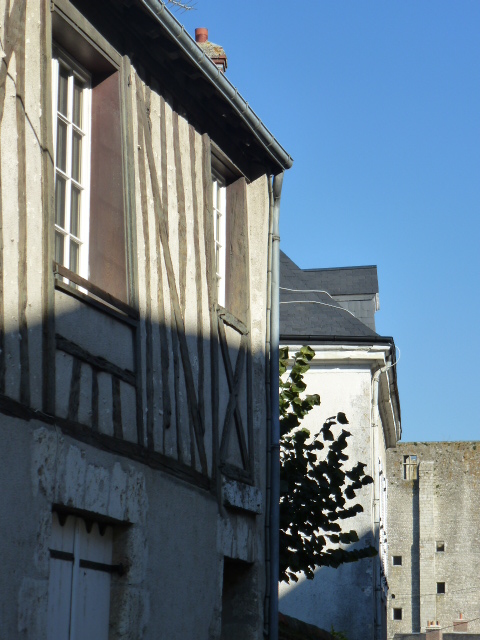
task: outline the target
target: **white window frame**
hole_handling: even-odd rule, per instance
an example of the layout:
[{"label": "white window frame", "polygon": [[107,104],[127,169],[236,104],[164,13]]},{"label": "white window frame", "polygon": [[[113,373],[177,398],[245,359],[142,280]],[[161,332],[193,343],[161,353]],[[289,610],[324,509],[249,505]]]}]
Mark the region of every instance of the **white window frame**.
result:
[{"label": "white window frame", "polygon": [[217,299],[218,304],[225,307],[226,297],[226,186],[224,180],[219,176],[213,174],[213,216],[214,236],[215,258],[215,264]]},{"label": "white window frame", "polygon": [[[55,238],[57,233],[64,237],[63,265],[70,270],[70,247],[72,241],[79,245],[78,275],[86,279],[89,277],[88,268],[89,234],[91,135],[91,75],[69,55],[55,45],[53,50],[52,65],[52,96],[55,173],[55,194],[58,175],[65,179],[65,227],[61,227],[55,222]],[[66,171],[61,170],[57,165],[57,133],[59,119],[67,126]],[[61,66],[68,70],[68,100],[66,116],[58,111],[59,72]],[[73,97],[74,77],[84,84],[82,91],[82,127],[73,124]],[[72,185],[81,192],[80,202],[79,221],[80,232],[78,236],[71,233],[71,199]],[[80,183],[72,177],[72,148],[73,132],[79,134],[82,139],[80,169]],[[56,215],[56,197],[55,199],[55,217]]]}]

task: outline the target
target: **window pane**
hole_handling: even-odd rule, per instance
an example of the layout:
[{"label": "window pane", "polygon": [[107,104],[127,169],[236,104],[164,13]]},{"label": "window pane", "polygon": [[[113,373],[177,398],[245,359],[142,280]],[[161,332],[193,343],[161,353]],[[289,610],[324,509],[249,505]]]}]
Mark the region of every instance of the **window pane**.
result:
[{"label": "window pane", "polygon": [[77,274],[79,271],[79,246],[76,242],[72,241],[70,243],[70,264],[69,269]]},{"label": "window pane", "polygon": [[55,221],[57,225],[63,228],[65,227],[65,180],[57,175],[56,181],[55,196]]},{"label": "window pane", "polygon": [[72,119],[74,124],[81,128],[82,124],[82,98],[83,84],[79,82],[79,81],[76,77],[74,80],[73,113]]},{"label": "window pane", "polygon": [[74,180],[80,182],[81,178],[81,147],[82,141],[81,136],[77,133],[73,133],[72,158],[72,176]]},{"label": "window pane", "polygon": [[64,115],[67,116],[68,100],[68,71],[64,67],[60,66],[59,74],[58,95],[58,111]]},{"label": "window pane", "polygon": [[60,169],[65,172],[66,170],[67,141],[67,125],[60,120],[58,120],[57,133],[57,151],[56,166]]},{"label": "window pane", "polygon": [[72,185],[71,198],[71,214],[70,233],[78,237],[80,236],[80,204],[81,194],[80,190],[73,186]]},{"label": "window pane", "polygon": [[55,261],[63,266],[64,263],[64,236],[56,230],[55,235]]}]

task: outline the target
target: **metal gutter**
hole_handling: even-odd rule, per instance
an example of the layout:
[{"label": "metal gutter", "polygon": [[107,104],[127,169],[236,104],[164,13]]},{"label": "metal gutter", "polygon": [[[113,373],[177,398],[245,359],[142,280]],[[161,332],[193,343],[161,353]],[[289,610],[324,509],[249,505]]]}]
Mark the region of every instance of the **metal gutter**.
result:
[{"label": "metal gutter", "polygon": [[302,335],[282,334],[280,337],[280,344],[327,344],[331,343],[354,344],[387,344],[394,347],[394,341],[393,337],[372,336],[354,336],[322,335]]},{"label": "metal gutter", "polygon": [[271,471],[270,494],[270,587],[269,640],[278,640],[278,612],[279,548],[280,508],[280,433],[279,410],[279,332],[280,312],[279,295],[280,273],[280,240],[279,229],[280,203],[284,173],[274,176],[273,183],[273,198],[272,251],[270,336],[270,393],[271,415],[270,466]]},{"label": "metal gutter", "polygon": [[289,169],[293,163],[293,159],[278,142],[235,88],[225,76],[199,47],[185,29],[168,10],[162,0],[137,0],[175,41],[191,61],[215,87],[243,121],[267,153],[279,166],[283,170]]},{"label": "metal gutter", "polygon": [[264,637],[269,638],[270,603],[271,581],[270,583],[271,567],[270,538],[271,472],[271,442],[272,428],[271,383],[270,379],[271,375],[270,367],[271,353],[271,338],[272,270],[272,257],[274,206],[273,187],[271,176],[268,180],[269,212],[268,253],[267,264],[267,297],[265,366],[266,402],[267,427],[266,434],[266,480],[265,531],[265,582],[264,619]]}]

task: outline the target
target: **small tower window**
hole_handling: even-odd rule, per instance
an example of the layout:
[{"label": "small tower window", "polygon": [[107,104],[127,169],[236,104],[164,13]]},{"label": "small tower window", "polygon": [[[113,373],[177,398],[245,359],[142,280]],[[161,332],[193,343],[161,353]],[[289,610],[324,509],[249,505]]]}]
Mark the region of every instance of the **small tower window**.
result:
[{"label": "small tower window", "polygon": [[403,455],[403,480],[416,480],[418,477],[418,461],[416,455]]},{"label": "small tower window", "polygon": [[445,594],[446,590],[445,589],[445,582],[437,582],[437,594]]},{"label": "small tower window", "polygon": [[402,608],[393,608],[393,620],[402,620],[403,618],[403,612]]},{"label": "small tower window", "polygon": [[402,566],[402,556],[393,556],[392,558],[393,562],[393,566]]}]

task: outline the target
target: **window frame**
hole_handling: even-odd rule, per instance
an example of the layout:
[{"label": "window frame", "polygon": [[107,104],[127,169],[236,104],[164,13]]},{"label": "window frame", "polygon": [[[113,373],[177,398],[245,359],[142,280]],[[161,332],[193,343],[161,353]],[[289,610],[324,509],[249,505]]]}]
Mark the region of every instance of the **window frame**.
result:
[{"label": "window frame", "polygon": [[[64,259],[64,266],[55,262],[55,207],[49,215],[51,233],[49,259],[53,263],[54,287],[95,306],[102,311],[123,319],[125,314],[136,321],[139,315],[135,308],[138,296],[137,283],[135,204],[135,176],[129,168],[134,152],[133,135],[128,126],[131,110],[130,101],[126,98],[130,81],[129,61],[119,51],[69,0],[55,0],[51,14],[51,58],[55,57],[56,49],[60,50],[65,57],[72,60],[91,76],[91,98],[92,111],[90,123],[92,137],[94,134],[94,116],[95,92],[105,79],[117,72],[119,89],[118,115],[115,120],[121,138],[116,167],[121,168],[123,185],[122,192],[122,221],[124,264],[122,268],[121,292],[112,289],[104,279],[99,281],[92,273],[92,260],[95,248],[94,233],[96,216],[92,206],[95,173],[93,167],[87,174],[90,181],[90,194],[86,200],[89,210],[87,240],[89,247],[81,275],[71,271]],[[53,157],[56,150],[56,122],[53,117],[50,130]],[[50,202],[55,202],[55,168],[54,164],[49,192]],[[90,159],[96,157],[94,150],[98,144],[92,140]],[[53,96],[53,87],[49,86],[49,97]],[[56,105],[52,104],[49,112],[54,113]],[[54,77],[51,73],[49,81]]]},{"label": "window frame", "polygon": [[439,595],[445,595],[446,593],[446,583],[444,582],[436,582],[436,594]]},{"label": "window frame", "polygon": [[403,455],[402,472],[402,476],[403,480],[418,480],[418,455],[414,454],[410,454],[408,455]]},{"label": "window frame", "polygon": [[[54,156],[54,178],[55,210],[54,217],[55,239],[55,261],[88,281],[90,218],[90,179],[92,142],[91,138],[92,76],[80,63],[57,44],[52,42],[52,104]],[[75,77],[83,83],[82,96],[82,128],[73,123],[73,83]],[[57,141],[59,120],[67,125],[66,158],[66,171],[57,166]],[[73,136],[75,132],[82,134],[80,169],[80,181],[76,180],[72,175],[72,148]],[[67,114],[63,114],[58,110],[60,66],[68,70]],[[64,210],[64,228],[57,223],[57,175],[65,181]],[[78,228],[81,232],[77,235],[72,233],[72,218],[71,195],[74,188],[81,192]],[[76,269],[72,268],[70,252],[72,242],[79,246],[78,265]],[[56,249],[57,234],[64,237],[62,261],[57,260]]]},{"label": "window frame", "polygon": [[403,620],[403,609],[398,607],[394,607],[393,609],[392,607],[392,620],[396,621],[400,621]]},{"label": "window frame", "polygon": [[218,173],[212,169],[212,204],[214,235],[215,273],[217,302],[220,306],[225,307],[226,301],[226,273],[227,257],[226,253],[227,231],[227,210],[226,206],[227,194],[227,187],[225,179]]}]

